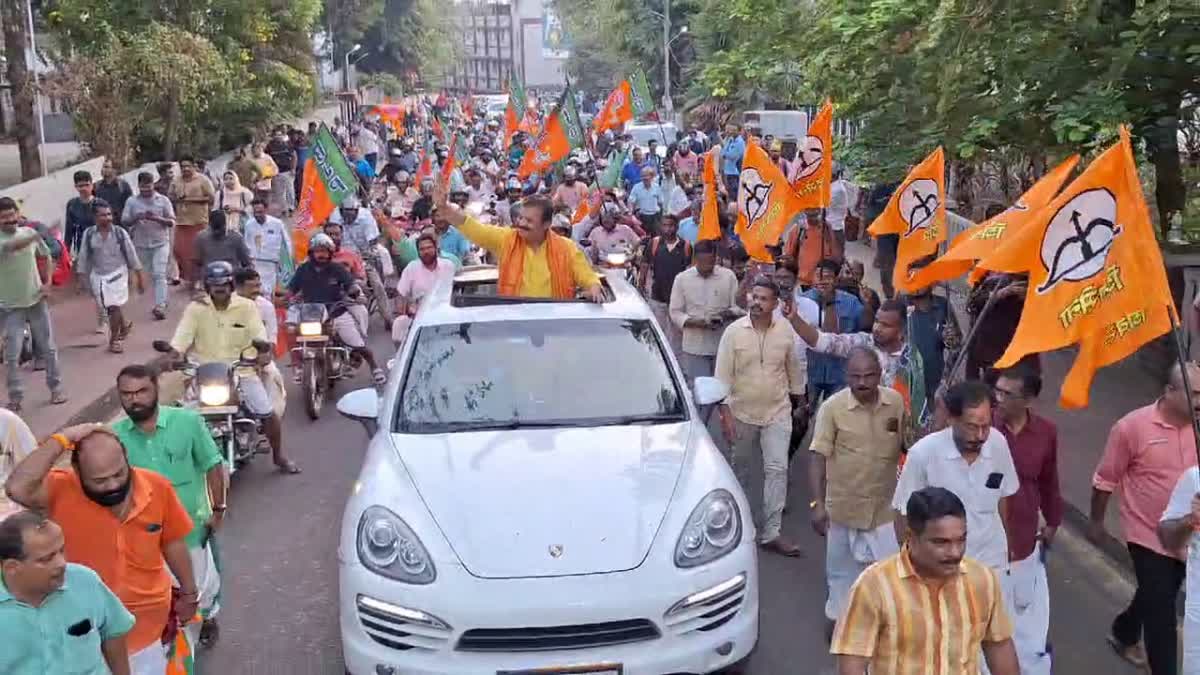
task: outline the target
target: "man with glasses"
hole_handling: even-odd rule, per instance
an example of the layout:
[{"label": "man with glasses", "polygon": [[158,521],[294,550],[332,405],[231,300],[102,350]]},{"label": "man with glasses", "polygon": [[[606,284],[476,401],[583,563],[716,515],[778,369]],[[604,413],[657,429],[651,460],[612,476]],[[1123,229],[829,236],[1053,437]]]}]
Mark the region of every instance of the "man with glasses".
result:
[{"label": "man with glasses", "polygon": [[[1033,371],[1018,367],[1000,372],[992,391],[997,403],[992,422],[1007,440],[1020,483],[1017,491],[1009,500],[1007,527],[1010,562],[1009,569],[1000,575],[1006,605],[1015,627],[1014,640],[1022,674],[1030,675],[1050,675],[1051,657],[1047,641],[1049,614],[1048,585],[1043,557],[1062,521],[1063,507],[1057,468],[1057,429],[1053,422],[1033,412],[1032,407],[1042,388],[1042,378]],[[1040,518],[1045,518],[1045,527],[1040,526]]]}]

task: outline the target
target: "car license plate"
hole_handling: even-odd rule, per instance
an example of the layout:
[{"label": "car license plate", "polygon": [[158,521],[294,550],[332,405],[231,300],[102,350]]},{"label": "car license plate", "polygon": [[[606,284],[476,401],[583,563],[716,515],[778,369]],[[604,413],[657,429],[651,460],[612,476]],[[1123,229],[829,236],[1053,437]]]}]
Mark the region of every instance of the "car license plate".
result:
[{"label": "car license plate", "polygon": [[570,667],[558,667],[513,671],[509,670],[503,671],[497,671],[497,675],[623,675],[623,668],[621,664],[597,664],[593,665]]}]

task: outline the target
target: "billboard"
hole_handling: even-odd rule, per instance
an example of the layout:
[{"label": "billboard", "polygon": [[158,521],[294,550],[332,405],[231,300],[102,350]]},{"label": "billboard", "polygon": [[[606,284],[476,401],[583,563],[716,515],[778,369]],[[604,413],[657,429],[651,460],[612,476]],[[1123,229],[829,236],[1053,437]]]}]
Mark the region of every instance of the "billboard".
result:
[{"label": "billboard", "polygon": [[564,26],[558,16],[548,7],[544,7],[542,19],[542,57],[550,59],[564,59],[568,57],[570,52],[570,47]]}]

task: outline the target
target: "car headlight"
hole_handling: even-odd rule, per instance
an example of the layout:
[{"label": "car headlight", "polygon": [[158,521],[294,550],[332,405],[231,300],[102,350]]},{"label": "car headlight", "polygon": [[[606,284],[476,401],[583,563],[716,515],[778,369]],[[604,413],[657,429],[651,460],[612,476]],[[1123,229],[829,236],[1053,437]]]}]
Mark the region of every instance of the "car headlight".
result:
[{"label": "car headlight", "polygon": [[420,585],[430,584],[436,579],[436,572],[432,559],[419,539],[403,520],[384,507],[372,506],[365,510],[360,520],[357,536],[357,547],[360,561],[369,569],[378,574],[402,582]]},{"label": "car headlight", "polygon": [[727,490],[717,489],[705,496],[691,513],[677,543],[675,561],[678,567],[687,568],[706,564],[727,554],[740,544],[742,536],[742,527],[740,510],[733,495]]},{"label": "car headlight", "polygon": [[319,322],[301,322],[299,325],[299,335],[306,337],[320,336],[322,333],[322,324]]},{"label": "car headlight", "polygon": [[230,387],[226,384],[206,384],[199,387],[199,399],[202,405],[207,406],[222,406],[228,403],[230,399]]},{"label": "car headlight", "polygon": [[605,255],[605,260],[607,264],[614,266],[622,266],[626,264],[628,260],[628,254],[621,252],[623,253],[609,253]]}]

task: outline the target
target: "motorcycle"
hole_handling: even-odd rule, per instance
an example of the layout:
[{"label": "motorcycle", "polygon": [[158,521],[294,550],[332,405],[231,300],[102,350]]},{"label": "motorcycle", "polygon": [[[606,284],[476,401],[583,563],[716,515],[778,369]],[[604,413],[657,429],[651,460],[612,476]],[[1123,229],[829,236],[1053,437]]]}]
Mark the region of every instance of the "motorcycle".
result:
[{"label": "motorcycle", "polygon": [[[243,358],[233,362],[214,362],[200,363],[186,358],[170,367],[185,374],[185,385],[180,405],[196,411],[204,420],[214,441],[221,449],[226,466],[231,475],[251,460],[254,455],[267,452],[269,448],[261,421],[250,414],[238,401],[239,369],[258,367],[256,358]],[[162,353],[171,353],[172,349],[167,341],[157,340],[152,343],[153,350]],[[271,345],[265,342],[254,342],[256,352],[270,351]]]},{"label": "motorcycle", "polygon": [[367,282],[368,304],[368,314],[378,313],[385,323],[385,328],[390,329],[395,316],[394,303],[395,289],[386,284],[382,261],[375,246],[362,253],[363,262],[368,266]]},{"label": "motorcycle", "polygon": [[336,303],[328,313],[324,305],[315,303],[302,303],[297,306],[298,318],[293,360],[301,364],[301,387],[307,415],[314,421],[318,419],[327,395],[332,392],[335,382],[351,375],[356,365],[352,361],[351,350],[343,345],[332,327],[331,318],[332,310],[346,303]]},{"label": "motorcycle", "polygon": [[[620,246],[617,250],[604,253],[597,251],[596,257],[597,259],[596,266],[603,274],[617,273],[621,274],[625,280],[636,288],[638,284],[638,253],[628,245]],[[581,244],[591,247],[591,240],[585,240]]]}]

